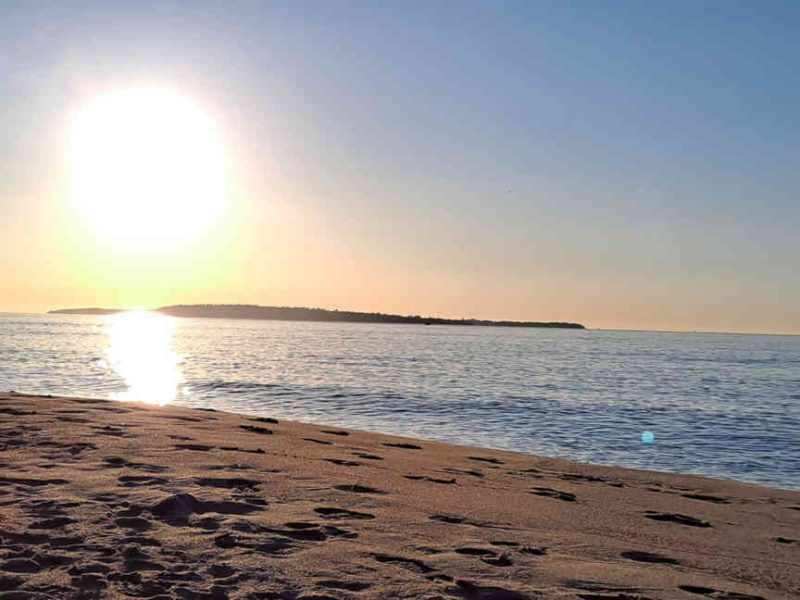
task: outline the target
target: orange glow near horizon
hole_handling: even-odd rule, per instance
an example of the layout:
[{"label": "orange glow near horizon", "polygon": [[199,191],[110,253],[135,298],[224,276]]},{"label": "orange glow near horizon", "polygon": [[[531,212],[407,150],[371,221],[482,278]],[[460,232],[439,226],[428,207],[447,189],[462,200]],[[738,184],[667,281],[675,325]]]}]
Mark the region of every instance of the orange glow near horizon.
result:
[{"label": "orange glow near horizon", "polygon": [[544,10],[536,3],[483,2],[481,10],[452,9],[458,27],[432,27],[444,18],[435,3],[341,3],[311,11],[302,3],[168,2],[80,2],[12,2],[0,21],[1,72],[0,161],[0,312],[41,313],[66,307],[153,308],[179,304],[252,304],[499,320],[580,322],[591,328],[800,334],[800,174],[796,161],[796,49],[786,38],[800,11],[736,7],[724,20],[687,2],[673,17],[698,26],[680,29],[681,43],[657,43],[672,3],[639,3],[651,7],[614,16],[586,1],[561,10]]}]

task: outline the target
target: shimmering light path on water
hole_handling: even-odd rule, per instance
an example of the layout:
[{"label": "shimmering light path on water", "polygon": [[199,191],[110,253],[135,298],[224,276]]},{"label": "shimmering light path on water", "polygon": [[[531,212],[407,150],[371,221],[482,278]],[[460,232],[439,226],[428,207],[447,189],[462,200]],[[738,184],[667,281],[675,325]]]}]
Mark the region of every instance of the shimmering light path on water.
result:
[{"label": "shimmering light path on water", "polygon": [[110,317],[23,315],[0,315],[0,390],[90,396],[201,406],[583,460],[598,463],[720,476],[800,490],[800,337],[561,330],[178,319],[140,313]]}]

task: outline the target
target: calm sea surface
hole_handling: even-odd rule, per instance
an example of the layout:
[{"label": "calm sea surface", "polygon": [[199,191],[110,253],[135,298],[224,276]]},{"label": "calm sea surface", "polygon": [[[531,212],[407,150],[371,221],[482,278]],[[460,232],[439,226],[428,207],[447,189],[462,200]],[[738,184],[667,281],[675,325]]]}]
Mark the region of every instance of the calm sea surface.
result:
[{"label": "calm sea surface", "polygon": [[[800,490],[800,337],[438,326],[350,324],[171,318],[147,313],[128,313],[109,317],[0,314],[0,390],[114,398],[205,407],[575,459],[589,462],[718,476]],[[641,441],[645,430],[656,436],[652,445]]]}]

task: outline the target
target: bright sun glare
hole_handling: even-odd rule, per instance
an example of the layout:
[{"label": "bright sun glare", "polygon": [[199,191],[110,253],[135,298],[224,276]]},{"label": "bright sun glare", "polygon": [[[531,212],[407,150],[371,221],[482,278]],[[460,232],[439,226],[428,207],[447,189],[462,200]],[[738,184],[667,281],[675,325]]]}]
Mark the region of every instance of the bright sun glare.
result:
[{"label": "bright sun glare", "polygon": [[173,337],[176,327],[175,319],[156,313],[138,310],[119,313],[108,317],[106,329],[109,342],[107,350],[108,361],[113,370],[125,381],[126,391],[112,394],[112,398],[120,400],[131,400],[162,405],[174,400],[183,381],[180,368],[181,357],[172,349]]},{"label": "bright sun glare", "polygon": [[73,197],[76,211],[95,234],[104,236],[115,244],[122,243],[136,247],[157,247],[190,241],[219,216],[226,203],[224,152],[221,143],[210,118],[188,99],[169,91],[152,88],[129,88],[97,97],[75,113],[71,129]]}]

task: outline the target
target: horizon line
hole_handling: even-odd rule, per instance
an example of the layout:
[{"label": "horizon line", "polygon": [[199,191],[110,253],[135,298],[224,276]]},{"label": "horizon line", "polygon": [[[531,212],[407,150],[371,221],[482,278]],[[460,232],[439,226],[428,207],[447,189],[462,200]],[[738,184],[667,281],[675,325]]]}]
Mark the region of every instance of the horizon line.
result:
[{"label": "horizon line", "polygon": [[[396,316],[418,316],[422,318],[430,318],[451,320],[480,321],[530,322],[532,321],[517,321],[510,319],[484,319],[469,317],[439,317],[416,315],[396,315],[392,313],[383,313],[375,311],[359,311],[338,309],[320,308],[312,309],[308,307],[294,306],[275,306],[252,304],[232,303],[196,304],[182,304],[178,303],[155,308],[146,308],[142,306],[119,308],[81,307],[71,310],[77,310],[81,308],[88,309],[112,310],[121,312],[140,311],[157,312],[159,308],[164,308],[178,306],[243,306],[277,308],[286,308],[329,311],[334,312],[362,312],[366,314],[378,314]],[[583,330],[588,331],[600,331],[646,333],[672,333],[695,334],[732,335],[756,335],[794,337],[800,337],[800,332],[793,333],[752,331],[730,331],[708,330],[678,329],[660,329],[620,328],[584,325]],[[46,315],[57,309],[51,309],[38,312],[0,310],[0,314],[41,315]],[[385,324],[414,324],[412,323],[381,323]],[[538,321],[542,322],[568,322],[566,321]]]}]

